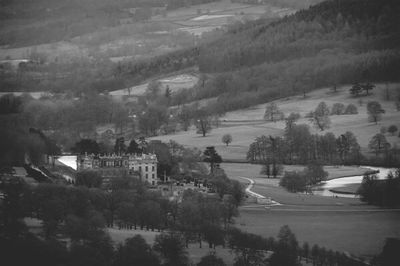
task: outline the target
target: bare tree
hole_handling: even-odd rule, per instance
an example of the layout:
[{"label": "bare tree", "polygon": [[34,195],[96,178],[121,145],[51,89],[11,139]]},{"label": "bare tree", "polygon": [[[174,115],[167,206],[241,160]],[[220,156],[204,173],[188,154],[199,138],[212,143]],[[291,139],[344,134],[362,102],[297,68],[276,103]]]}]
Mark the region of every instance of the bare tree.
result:
[{"label": "bare tree", "polygon": [[385,110],[382,108],[380,103],[376,101],[372,101],[367,103],[367,112],[369,116],[369,121],[371,122],[375,122],[376,125],[380,119],[381,121],[381,117],[382,113],[385,113]]},{"label": "bare tree", "polygon": [[283,114],[279,109],[276,103],[272,102],[268,104],[267,103],[266,109],[264,115],[264,119],[270,121],[277,122],[275,121],[280,120],[283,118]]},{"label": "bare tree", "polygon": [[314,111],[310,113],[310,120],[314,125],[314,126],[322,131],[330,127],[331,122],[329,116],[329,109],[326,104],[325,102],[320,102],[316,109]]}]

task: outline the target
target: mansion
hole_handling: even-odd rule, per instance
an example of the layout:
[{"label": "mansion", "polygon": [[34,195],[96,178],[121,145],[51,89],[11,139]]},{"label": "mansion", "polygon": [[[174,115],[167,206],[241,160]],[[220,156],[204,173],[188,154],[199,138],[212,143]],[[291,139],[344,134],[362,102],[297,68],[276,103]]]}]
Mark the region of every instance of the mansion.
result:
[{"label": "mansion", "polygon": [[138,176],[142,181],[146,181],[152,185],[158,185],[157,168],[157,158],[155,154],[143,154],[139,155],[135,154],[125,154],[121,155],[113,154],[99,155],[91,154],[77,155],[77,171],[89,169],[98,171],[105,178],[110,178],[121,175]]}]

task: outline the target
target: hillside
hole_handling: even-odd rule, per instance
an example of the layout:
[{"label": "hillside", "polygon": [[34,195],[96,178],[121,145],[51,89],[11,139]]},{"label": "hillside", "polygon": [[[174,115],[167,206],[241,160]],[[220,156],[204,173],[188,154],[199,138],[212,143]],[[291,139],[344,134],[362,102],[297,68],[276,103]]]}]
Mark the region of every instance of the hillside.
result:
[{"label": "hillside", "polygon": [[[259,5],[250,4],[245,1],[215,0],[195,0],[191,1],[159,0],[146,1],[140,0],[127,1],[123,0],[113,1],[109,0],[59,1],[42,0],[38,1],[24,0],[20,1],[2,1],[0,11],[0,91],[37,91],[66,92],[78,95],[83,92],[92,91],[100,92],[117,90],[136,85],[153,78],[155,74],[150,71],[142,72],[139,76],[123,75],[124,65],[141,64],[162,56],[176,53],[176,57],[186,57],[186,49],[190,50],[199,43],[206,43],[219,37],[228,25],[256,19],[262,17],[271,21],[292,13],[298,8],[317,1],[286,1],[281,5],[275,1],[268,1]],[[39,64],[31,64],[18,74],[8,67],[6,61],[20,59],[31,60]],[[168,69],[164,63],[164,74],[168,74],[178,69]],[[190,60],[185,66],[194,66],[197,62]]]},{"label": "hillside", "polygon": [[[223,117],[226,121],[208,137],[194,139],[185,132],[172,136],[181,142],[200,147],[220,143],[222,132],[235,132],[234,143],[228,148],[220,147],[221,153],[229,158],[243,159],[249,145],[255,137],[262,135],[279,135],[282,131],[284,123],[266,124],[262,119],[263,107],[257,109],[250,121],[238,121],[243,113],[229,113],[276,100],[297,97],[302,98],[304,110],[297,110],[303,114],[310,111],[321,101],[353,101],[346,98],[328,99],[331,95],[322,94],[315,98],[313,91],[322,88],[326,91],[356,83],[397,83],[400,77],[400,26],[398,22],[399,2],[391,0],[350,0],[346,1],[330,0],[279,19],[263,17],[257,20],[240,20],[230,24],[222,30],[214,31],[199,39],[187,33],[181,33],[175,36],[175,31],[159,30],[171,24],[176,28],[185,21],[193,27],[198,22],[210,26],[228,16],[245,17],[239,10],[251,10],[260,15],[255,6],[224,0],[168,10],[166,18],[161,14],[152,16],[150,22],[128,24],[87,35],[77,37],[71,42],[79,48],[77,55],[66,55],[63,60],[57,57],[52,61],[41,60],[42,53],[41,49],[30,51],[38,63],[23,65],[20,72],[2,68],[0,79],[2,91],[49,91],[57,94],[27,103],[23,110],[31,116],[32,126],[54,134],[56,141],[65,145],[66,150],[83,136],[96,138],[100,142],[107,142],[106,149],[111,150],[115,137],[105,140],[96,135],[96,128],[109,126],[127,139],[178,132],[198,122],[202,116]],[[341,116],[340,118],[332,117],[334,134],[344,132],[356,117]],[[122,54],[117,53],[120,34],[130,37],[136,44],[135,49],[128,45]],[[365,151],[369,139],[376,130],[365,124],[366,137],[360,136],[360,142]],[[390,118],[389,111],[394,104],[388,104],[383,123],[394,123],[396,116]],[[283,112],[288,113],[294,108],[281,103]],[[365,107],[360,108],[360,121],[365,121]],[[399,96],[394,87],[391,99],[399,101]],[[190,37],[190,43],[173,46],[178,42]],[[52,52],[52,44],[43,44],[43,49]],[[80,41],[85,42],[93,50],[86,50]],[[131,34],[131,28],[141,34]],[[159,137],[168,140],[169,135]],[[348,97],[346,88],[343,97]],[[115,43],[109,41],[115,36]],[[145,42],[140,36],[148,38]],[[114,62],[109,57],[112,53]]]},{"label": "hillside", "polygon": [[[333,93],[331,90],[326,88],[313,91],[305,98],[301,95],[282,98],[274,101],[285,115],[294,112],[300,113],[301,117],[297,123],[300,124],[304,123],[309,125],[312,133],[324,134],[327,132],[333,132],[336,136],[343,134],[347,131],[351,131],[355,134],[364,154],[369,154],[368,144],[372,136],[380,132],[381,127],[387,127],[394,124],[400,129],[400,112],[396,110],[393,100],[385,101],[386,85],[380,83],[371,95],[358,98],[351,97],[348,92],[349,86],[344,86],[339,88],[337,93]],[[249,108],[226,113],[221,119],[221,124],[219,128],[215,128],[204,138],[193,129],[187,132],[181,132],[171,135],[153,137],[152,139],[157,139],[168,142],[170,139],[189,147],[196,147],[204,150],[206,146],[214,145],[219,154],[226,160],[245,160],[249,145],[253,142],[255,138],[264,135],[268,135],[279,136],[283,134],[285,124],[283,121],[273,122],[262,121],[265,110],[265,104],[260,104]],[[357,106],[359,114],[353,115],[336,115],[330,116],[332,123],[330,128],[322,132],[313,127],[308,118],[303,117],[313,109],[323,100],[330,108],[335,103],[342,103],[346,105],[351,103]],[[368,116],[366,110],[366,102],[374,100],[379,101],[386,112],[377,125],[368,121]],[[400,146],[400,138],[396,135],[392,136],[386,132],[386,137],[392,146]],[[224,134],[231,134],[233,139],[232,143],[228,146],[222,143],[221,139]],[[392,96],[399,90],[399,84],[389,84],[389,90]],[[358,105],[361,98],[362,106]]]},{"label": "hillside", "polygon": [[329,0],[271,23],[267,18],[245,23],[239,23],[229,28],[227,33],[211,42],[201,45],[197,48],[154,58],[149,61],[132,62],[122,66],[122,73],[129,78],[146,78],[197,64],[201,73],[207,74],[207,79],[199,86],[193,88],[191,93],[184,93],[176,97],[174,104],[180,104],[206,98],[218,97],[217,103],[208,107],[215,113],[221,113],[250,106],[256,103],[263,103],[277,98],[310,91],[322,87],[368,81],[378,82],[383,81],[397,81],[399,77],[400,24],[397,15],[400,9],[400,5],[397,1],[357,0],[343,1]]}]

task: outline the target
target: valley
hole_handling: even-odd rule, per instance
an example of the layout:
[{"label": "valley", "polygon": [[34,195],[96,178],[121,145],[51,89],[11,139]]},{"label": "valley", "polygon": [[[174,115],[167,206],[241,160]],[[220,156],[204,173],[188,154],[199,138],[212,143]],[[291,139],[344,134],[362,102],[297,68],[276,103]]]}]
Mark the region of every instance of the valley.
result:
[{"label": "valley", "polygon": [[4,261],[12,261],[12,265],[107,266],[141,265],[146,266],[311,266],[393,266],[387,262],[400,261],[400,168],[400,26],[398,19],[400,4],[392,0],[36,0],[0,0],[0,217],[0,245]]}]

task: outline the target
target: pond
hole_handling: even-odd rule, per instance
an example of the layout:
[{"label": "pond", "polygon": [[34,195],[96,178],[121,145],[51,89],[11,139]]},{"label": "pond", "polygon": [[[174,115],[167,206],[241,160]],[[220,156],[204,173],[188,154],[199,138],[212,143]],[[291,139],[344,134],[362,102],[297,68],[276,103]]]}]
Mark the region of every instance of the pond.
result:
[{"label": "pond", "polygon": [[69,155],[67,156],[60,156],[57,160],[63,164],[72,168],[72,169],[77,170],[77,156],[73,155]]},{"label": "pond", "polygon": [[[347,177],[333,179],[322,183],[320,186],[315,187],[312,194],[323,196],[338,197],[356,198],[360,196],[350,192],[346,193],[332,192],[332,190],[345,191],[350,191],[353,189],[345,189],[351,186],[355,186],[357,187],[361,184],[363,179],[363,175],[359,175],[355,176]],[[375,171],[380,171],[377,173],[378,179],[385,179],[390,171],[394,172],[396,169],[392,168],[372,167],[370,166],[359,166],[362,168],[366,168]]]}]

